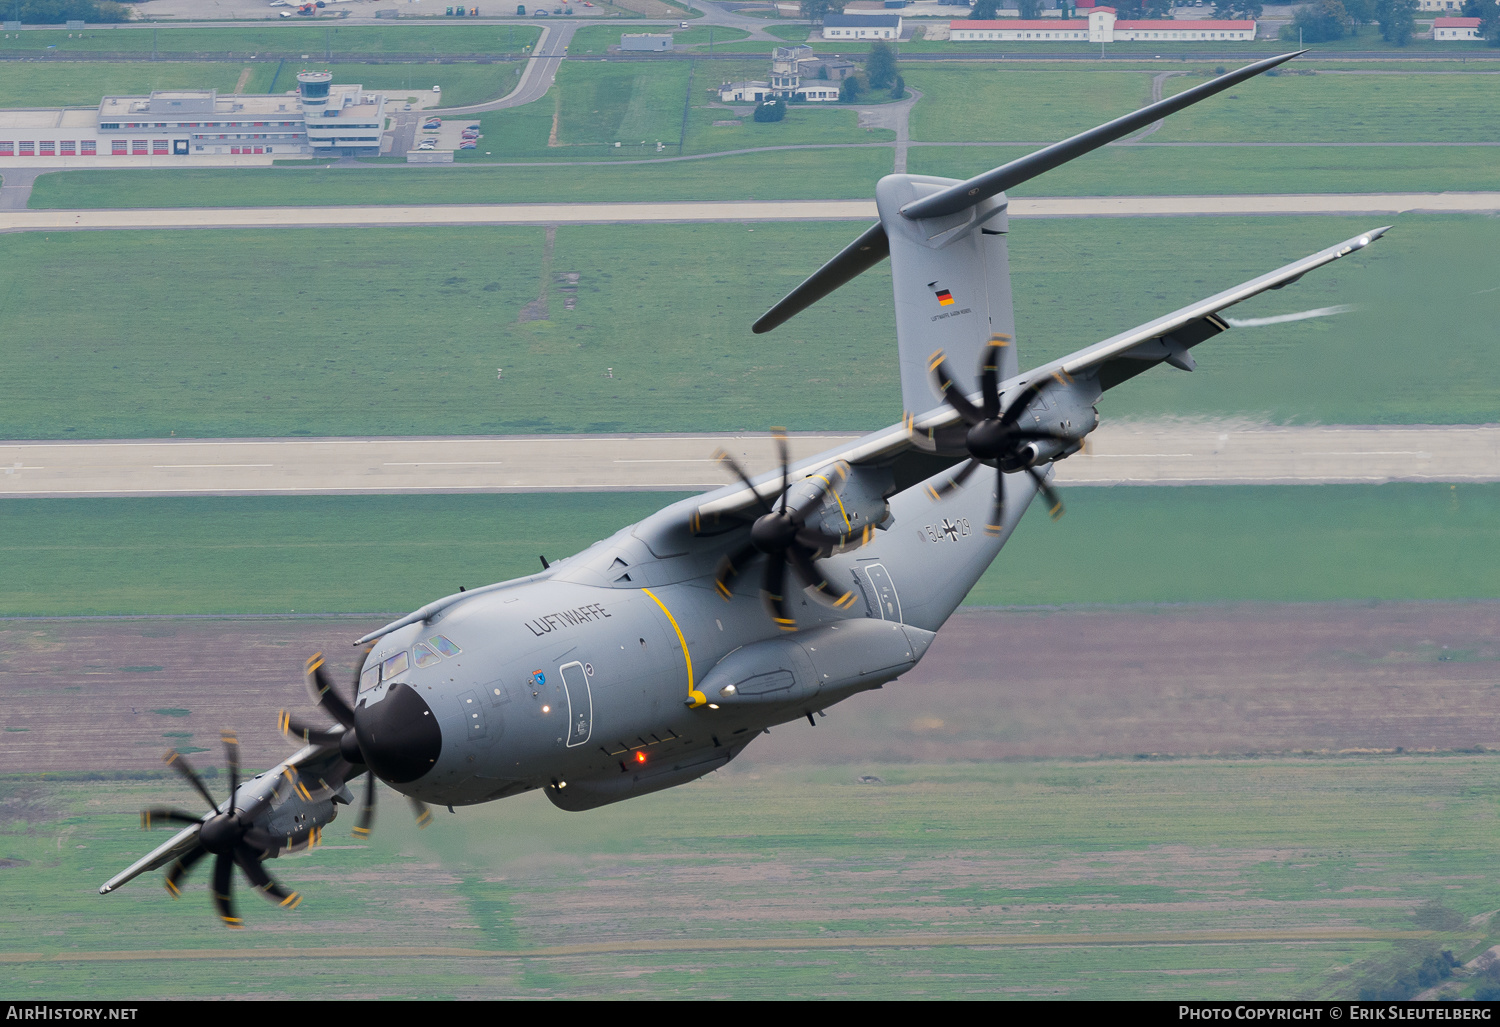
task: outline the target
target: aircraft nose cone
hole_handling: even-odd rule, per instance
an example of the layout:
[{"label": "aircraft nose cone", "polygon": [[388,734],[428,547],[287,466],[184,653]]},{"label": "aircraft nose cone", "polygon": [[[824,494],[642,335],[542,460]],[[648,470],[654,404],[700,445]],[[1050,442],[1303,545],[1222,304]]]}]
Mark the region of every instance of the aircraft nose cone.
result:
[{"label": "aircraft nose cone", "polygon": [[442,733],[430,707],[414,689],[403,683],[392,687],[381,702],[355,709],[355,729],[360,748],[369,767],[382,778],[394,784],[412,782],[422,777],[435,763],[442,749]]}]

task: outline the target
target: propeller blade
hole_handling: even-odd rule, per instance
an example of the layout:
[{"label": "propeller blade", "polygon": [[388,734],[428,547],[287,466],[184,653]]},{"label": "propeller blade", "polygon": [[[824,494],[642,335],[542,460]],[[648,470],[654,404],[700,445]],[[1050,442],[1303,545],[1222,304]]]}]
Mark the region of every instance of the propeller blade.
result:
[{"label": "propeller blade", "polygon": [[321,653],[317,653],[306,662],[305,679],[309,690],[314,700],[339,723],[351,729],[354,725],[354,720],[351,708],[334,690],[334,683],[326,667]]},{"label": "propeller blade", "polygon": [[212,887],[214,904],[226,926],[235,929],[243,928],[243,923],[235,914],[232,899],[232,872],[235,863],[229,853],[222,853],[216,857]]},{"label": "propeller blade", "polygon": [[198,861],[208,853],[204,846],[198,845],[176,860],[167,873],[164,883],[167,890],[175,898],[180,897],[181,893],[179,883]]},{"label": "propeller blade", "polygon": [[739,465],[727,451],[720,449],[714,453],[716,461],[722,465],[727,467],[740,478],[744,485],[751,490],[754,495],[757,504],[763,513],[771,513],[772,509],[760,495],[752,483],[750,478],[743,468]]},{"label": "propeller blade", "polygon": [[306,744],[325,745],[338,744],[344,729],[334,730],[312,727],[292,717],[285,709],[278,713],[278,730],[289,739],[301,741]]},{"label": "propeller blade", "polygon": [[239,749],[237,737],[233,732],[224,729],[221,733],[221,739],[226,749],[226,761],[229,777],[229,800],[231,809],[236,809],[234,805],[239,784]]},{"label": "propeller blade", "polygon": [[786,432],[784,428],[773,427],[771,431],[773,438],[777,441],[778,454],[782,469],[781,494],[781,510],[784,514],[787,510],[788,494],[790,484],[789,451]]},{"label": "propeller blade", "polygon": [[986,535],[997,536],[1003,531],[1005,509],[1005,474],[997,469],[996,472],[992,510],[989,522],[985,526]]},{"label": "propeller blade", "polygon": [[370,835],[373,827],[376,805],[376,794],[377,778],[373,771],[367,771],[367,782],[364,801],[359,812],[357,821],[352,833],[360,839],[367,839]]},{"label": "propeller blade", "polygon": [[799,547],[794,546],[787,551],[794,569],[814,596],[835,609],[847,609],[855,603],[855,597],[853,591],[846,591],[841,594],[831,587],[825,576],[818,570],[814,561]]},{"label": "propeller blade", "polygon": [[947,403],[958,413],[965,424],[972,426],[979,423],[985,419],[983,411],[973,405],[955,383],[947,367],[943,351],[938,349],[929,359],[929,369],[940,392]]},{"label": "propeller blade", "polygon": [[166,753],[163,758],[164,762],[182,775],[205,800],[213,813],[218,811],[218,806],[207,789],[201,778],[182,755],[174,749]]},{"label": "propeller blade", "polygon": [[936,487],[928,486],[928,494],[933,501],[938,501],[961,487],[980,465],[978,460],[970,458],[955,474],[951,475],[940,485]]},{"label": "propeller blade", "polygon": [[741,571],[759,552],[753,544],[747,544],[733,553],[724,555],[718,566],[715,578],[715,587],[721,597],[727,601],[731,598],[730,579],[738,575]]},{"label": "propeller blade", "polygon": [[1000,413],[1000,399],[998,389],[999,372],[1004,349],[1010,345],[1010,337],[1003,334],[994,334],[989,340],[981,356],[980,369],[981,391],[983,399],[983,414],[986,419],[992,419]]},{"label": "propeller blade", "polygon": [[1052,520],[1058,520],[1065,512],[1063,503],[1058,494],[1047,482],[1042,474],[1034,468],[1026,468],[1027,473],[1034,479],[1038,489],[1044,496],[1049,506],[1048,513]]},{"label": "propeller blade", "polygon": [[277,902],[282,908],[295,909],[303,899],[299,892],[285,890],[264,870],[257,852],[245,845],[235,846],[234,855],[235,861],[252,885],[273,901]]},{"label": "propeller blade", "polygon": [[261,828],[253,827],[246,830],[241,837],[241,844],[249,847],[258,853],[265,854],[277,847],[277,842],[271,835]]},{"label": "propeller blade", "polygon": [[783,631],[796,631],[795,621],[786,614],[784,594],[785,560],[771,556],[767,561],[763,577],[761,594],[763,602],[776,625]]},{"label": "propeller blade", "polygon": [[171,824],[191,825],[203,823],[202,818],[194,816],[178,809],[167,807],[147,807],[140,812],[142,830],[149,830],[155,827]]},{"label": "propeller blade", "polygon": [[406,796],[411,807],[419,829],[424,829],[432,822],[432,813],[429,807],[423,801],[411,796]]}]

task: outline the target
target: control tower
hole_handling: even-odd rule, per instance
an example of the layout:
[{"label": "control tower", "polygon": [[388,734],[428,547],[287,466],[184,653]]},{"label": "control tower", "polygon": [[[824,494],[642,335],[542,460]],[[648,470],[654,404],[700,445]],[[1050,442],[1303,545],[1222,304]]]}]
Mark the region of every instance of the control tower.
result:
[{"label": "control tower", "polygon": [[326,108],[328,102],[332,77],[331,72],[320,72],[302,71],[297,76],[299,97],[305,111],[310,112]]}]

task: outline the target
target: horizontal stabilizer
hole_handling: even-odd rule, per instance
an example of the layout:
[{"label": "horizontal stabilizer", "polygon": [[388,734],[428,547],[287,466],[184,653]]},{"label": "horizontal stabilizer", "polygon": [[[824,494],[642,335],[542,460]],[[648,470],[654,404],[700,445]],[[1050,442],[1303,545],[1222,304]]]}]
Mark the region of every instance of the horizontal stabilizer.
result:
[{"label": "horizontal stabilizer", "polygon": [[922,219],[952,215],[1142,128],[1152,123],[1290,60],[1306,50],[1270,58],[1223,75],[1110,122],[1052,145],[935,194],[914,201],[902,209],[902,215],[911,219]]},{"label": "horizontal stabilizer", "polygon": [[831,293],[889,256],[890,250],[887,236],[882,224],[876,223],[757,320],[752,327],[754,333],[761,334],[772,330],[821,298]]}]

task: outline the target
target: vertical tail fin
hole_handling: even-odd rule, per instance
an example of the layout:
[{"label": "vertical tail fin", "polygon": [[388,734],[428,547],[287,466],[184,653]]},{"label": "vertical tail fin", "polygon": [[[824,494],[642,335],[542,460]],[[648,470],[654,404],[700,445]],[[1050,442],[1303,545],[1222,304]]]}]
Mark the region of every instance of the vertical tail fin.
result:
[{"label": "vertical tail fin", "polygon": [[890,175],[877,185],[876,198],[891,257],[903,406],[907,412],[922,413],[939,404],[941,397],[932,383],[927,359],[935,350],[943,350],[955,372],[977,381],[980,362],[990,339],[998,336],[1005,342],[998,370],[1001,381],[1019,373],[1007,247],[1008,216],[1005,195],[994,196],[947,217],[912,220],[901,216],[901,207],[955,185],[954,180],[914,175]]}]

